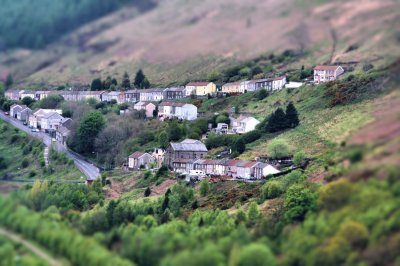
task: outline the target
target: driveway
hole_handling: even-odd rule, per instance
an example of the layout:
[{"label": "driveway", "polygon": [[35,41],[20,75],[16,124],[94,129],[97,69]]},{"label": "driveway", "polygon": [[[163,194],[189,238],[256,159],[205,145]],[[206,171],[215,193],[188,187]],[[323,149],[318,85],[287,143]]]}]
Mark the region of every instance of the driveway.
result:
[{"label": "driveway", "polygon": [[10,117],[4,114],[4,112],[0,111],[0,119],[1,119],[19,129],[25,132],[31,136],[41,140],[47,146],[53,145],[56,150],[60,152],[65,152],[74,162],[76,166],[82,173],[86,175],[87,179],[91,180],[95,180],[96,178],[100,176],[100,172],[98,168],[91,163],[86,161],[84,157],[70,150],[66,147],[60,143],[56,141],[52,141],[51,137],[43,132],[32,132],[30,128],[22,124],[22,122],[16,119]]}]

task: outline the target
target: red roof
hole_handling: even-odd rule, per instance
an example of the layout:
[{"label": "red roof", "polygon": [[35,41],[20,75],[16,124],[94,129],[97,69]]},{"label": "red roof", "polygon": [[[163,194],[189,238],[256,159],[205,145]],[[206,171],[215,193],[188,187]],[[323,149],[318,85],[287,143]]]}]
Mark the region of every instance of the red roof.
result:
[{"label": "red roof", "polygon": [[335,70],[340,66],[330,66],[324,65],[321,65],[317,66],[313,69],[316,70]]},{"label": "red roof", "polygon": [[238,166],[238,167],[249,168],[250,168],[257,164],[259,162],[251,161],[246,161],[244,162],[239,165]]},{"label": "red roof", "polygon": [[191,82],[186,85],[187,86],[206,86],[211,82]]},{"label": "red roof", "polygon": [[136,151],[138,152],[135,152],[128,157],[130,158],[137,158],[141,157],[144,153],[145,152]]},{"label": "red roof", "polygon": [[229,160],[227,161],[226,161],[225,165],[228,166],[235,166],[240,163],[244,161],[238,160]]}]

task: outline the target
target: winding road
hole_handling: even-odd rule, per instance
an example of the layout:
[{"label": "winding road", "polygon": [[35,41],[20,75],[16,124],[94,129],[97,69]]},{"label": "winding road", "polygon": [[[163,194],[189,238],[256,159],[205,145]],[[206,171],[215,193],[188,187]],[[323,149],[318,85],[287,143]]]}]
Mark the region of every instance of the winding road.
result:
[{"label": "winding road", "polygon": [[41,139],[46,146],[53,145],[57,151],[61,152],[65,152],[69,158],[73,160],[77,168],[86,176],[88,180],[94,180],[100,176],[100,170],[96,166],[89,162],[82,156],[72,151],[60,143],[52,140],[52,138],[48,135],[43,132],[32,132],[31,129],[26,126],[20,121],[16,119],[10,117],[4,114],[4,112],[0,111],[0,119],[10,124],[32,136],[38,139]]},{"label": "winding road", "polygon": [[24,246],[29,250],[36,255],[40,257],[51,265],[54,266],[62,266],[62,264],[34,245],[28,241],[24,239],[19,235],[9,231],[0,227],[0,235],[2,235],[8,238],[14,242],[22,244]]}]

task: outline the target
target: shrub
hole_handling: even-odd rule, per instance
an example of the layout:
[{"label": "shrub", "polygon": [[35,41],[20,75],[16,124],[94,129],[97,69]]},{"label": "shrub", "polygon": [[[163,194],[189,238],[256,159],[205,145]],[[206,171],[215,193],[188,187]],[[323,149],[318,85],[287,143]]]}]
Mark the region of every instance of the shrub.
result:
[{"label": "shrub", "polygon": [[150,196],[151,192],[150,186],[149,188],[148,186],[144,192],[144,196],[146,197]]},{"label": "shrub", "polygon": [[344,239],[349,243],[352,248],[360,250],[365,249],[368,243],[369,235],[368,230],[365,225],[358,222],[350,221],[347,222],[343,224],[342,224],[339,230],[336,235],[343,238]]},{"label": "shrub", "polygon": [[305,154],[304,151],[300,150],[301,151],[296,152],[293,157],[293,161],[296,166],[301,166],[305,158]]},{"label": "shrub", "polygon": [[354,192],[353,185],[348,181],[344,179],[340,179],[329,184],[321,188],[319,194],[319,205],[323,208],[332,211],[342,207],[348,202],[351,196]]},{"label": "shrub", "polygon": [[306,180],[307,177],[299,170],[295,170],[291,172],[282,177],[282,181],[285,186],[286,187],[287,187],[295,183],[301,182],[305,180]]},{"label": "shrub", "polygon": [[30,171],[29,176],[31,178],[35,176],[36,176],[37,173],[34,171]]},{"label": "shrub", "polygon": [[242,249],[239,254],[239,259],[237,265],[240,266],[246,266],[250,265],[255,266],[272,266],[276,265],[276,261],[274,256],[270,249],[266,246],[261,244],[255,243],[253,243],[242,248]]},{"label": "shrub", "polygon": [[263,185],[262,190],[263,199],[270,199],[278,197],[283,193],[284,189],[284,187],[281,182],[275,180],[267,182]]},{"label": "shrub", "polygon": [[262,100],[266,98],[267,96],[268,98],[268,93],[265,89],[261,89],[257,92],[256,96],[258,100]]},{"label": "shrub", "polygon": [[285,215],[284,213],[285,218],[288,223],[305,220],[304,219],[307,212],[316,209],[316,194],[308,188],[298,184],[293,184],[295,185],[290,186],[286,193],[284,203]]},{"label": "shrub", "polygon": [[253,142],[259,139],[262,135],[261,131],[259,130],[252,130],[252,131],[245,133],[242,137],[242,138],[246,145],[247,144]]},{"label": "shrub", "polygon": [[29,161],[25,158],[24,158],[21,163],[21,167],[24,168],[28,167],[29,165]]},{"label": "shrub", "polygon": [[200,193],[202,196],[206,196],[210,189],[210,185],[208,181],[209,180],[203,180],[200,184]]},{"label": "shrub", "polygon": [[277,159],[289,156],[289,147],[286,142],[285,142],[282,140],[274,140],[268,145],[268,149],[270,153],[270,157],[274,159]]}]

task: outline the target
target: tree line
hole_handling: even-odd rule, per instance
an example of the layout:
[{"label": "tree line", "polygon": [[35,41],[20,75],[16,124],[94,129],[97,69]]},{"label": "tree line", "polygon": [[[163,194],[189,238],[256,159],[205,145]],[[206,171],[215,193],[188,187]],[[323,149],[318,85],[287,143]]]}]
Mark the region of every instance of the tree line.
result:
[{"label": "tree line", "polygon": [[109,75],[105,80],[101,80],[100,78],[96,78],[92,80],[90,88],[92,91],[107,90],[113,91],[121,89],[123,90],[127,90],[131,89],[133,84],[133,88],[144,89],[148,89],[151,85],[149,81],[140,68],[136,73],[135,78],[133,83],[132,85],[129,76],[127,72],[124,72],[120,85],[118,87],[118,83],[117,79],[113,78],[112,79]]}]

